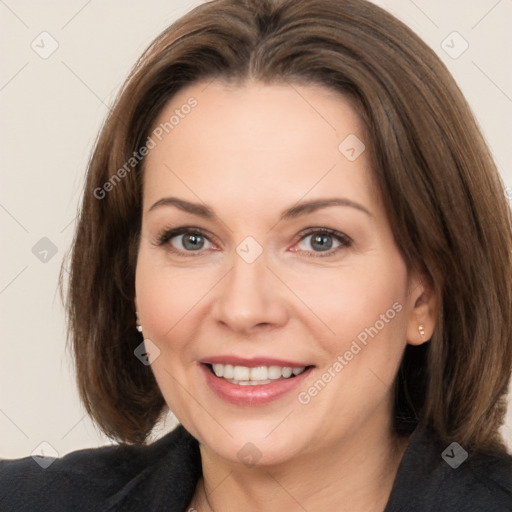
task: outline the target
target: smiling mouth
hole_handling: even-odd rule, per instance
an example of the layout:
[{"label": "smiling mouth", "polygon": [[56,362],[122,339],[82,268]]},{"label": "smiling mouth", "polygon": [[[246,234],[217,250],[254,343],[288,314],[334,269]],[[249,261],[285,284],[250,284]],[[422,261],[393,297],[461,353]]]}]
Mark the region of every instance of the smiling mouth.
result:
[{"label": "smiling mouth", "polygon": [[269,366],[262,366],[250,367],[237,365],[214,363],[215,364],[204,363],[208,368],[212,374],[232,384],[244,386],[252,386],[272,384],[277,381],[293,379],[312,367],[311,365],[307,366],[299,367],[279,366],[275,365]]}]

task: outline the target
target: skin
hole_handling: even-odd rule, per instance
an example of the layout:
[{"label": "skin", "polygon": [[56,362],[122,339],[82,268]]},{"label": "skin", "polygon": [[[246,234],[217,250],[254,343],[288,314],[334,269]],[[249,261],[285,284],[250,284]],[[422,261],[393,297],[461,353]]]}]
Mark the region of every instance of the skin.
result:
[{"label": "skin", "polygon": [[[193,95],[199,104],[149,153],[145,166],[142,231],[137,267],[135,303],[146,340],[150,339],[161,351],[151,367],[168,406],[188,431],[200,441],[204,477],[199,482],[191,505],[200,511],[384,510],[407,440],[395,439],[391,427],[393,384],[406,343],[420,344],[429,339],[434,328],[435,310],[434,296],[421,277],[408,272],[394,239],[371,173],[368,150],[350,162],[337,147],[350,133],[365,141],[364,125],[348,101],[338,93],[324,87],[250,82],[235,86],[216,81],[194,84],[179,92],[160,114],[155,126],[165,121]],[[315,365],[301,389],[264,406],[237,406],[223,401],[208,387],[197,362],[209,356],[230,354],[242,357],[273,357]],[[397,303],[402,308],[307,405],[299,402],[297,395],[315,383],[350,346],[353,340]],[[159,234],[182,225],[201,229],[208,234],[201,249],[187,252],[182,235],[158,245]],[[280,221],[281,212],[301,202],[343,197],[363,207],[367,212],[352,206],[329,206]],[[351,238],[348,247],[329,237],[333,247],[324,253],[303,231],[308,228],[330,228]],[[151,208],[157,201],[169,196],[209,206],[215,216],[207,219],[168,204]],[[235,250],[248,235],[254,238],[264,251],[253,263],[247,263]],[[246,466],[236,454],[250,441],[257,448],[259,460],[255,466]],[[419,334],[418,325],[424,325],[425,336]]]}]

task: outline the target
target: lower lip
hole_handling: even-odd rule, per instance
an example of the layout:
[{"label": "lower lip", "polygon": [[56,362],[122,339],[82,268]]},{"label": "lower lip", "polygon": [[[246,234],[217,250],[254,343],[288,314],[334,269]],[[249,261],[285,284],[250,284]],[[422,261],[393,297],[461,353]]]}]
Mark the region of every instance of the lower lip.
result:
[{"label": "lower lip", "polygon": [[207,382],[211,389],[222,399],[232,404],[242,406],[253,406],[264,405],[272,402],[291,392],[300,386],[313,368],[311,366],[296,377],[292,378],[277,380],[269,384],[261,385],[237,385],[229,382],[223,378],[218,377],[204,364],[199,365],[204,374]]}]

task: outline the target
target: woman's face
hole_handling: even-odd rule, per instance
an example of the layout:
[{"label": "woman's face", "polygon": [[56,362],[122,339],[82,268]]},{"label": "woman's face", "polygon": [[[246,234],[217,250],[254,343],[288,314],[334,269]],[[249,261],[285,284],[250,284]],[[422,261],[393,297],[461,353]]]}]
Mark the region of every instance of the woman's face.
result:
[{"label": "woman's face", "polygon": [[320,86],[263,85],[254,81],[238,87],[216,81],[191,85],[174,97],[156,121],[145,168],[142,229],[136,275],[136,305],[148,350],[155,346],[160,350],[151,367],[168,406],[186,428],[207,448],[225,459],[250,463],[278,463],[315,452],[326,451],[355,435],[389,435],[394,380],[406,342],[420,343],[417,308],[424,285],[409,276],[372,180],[364,128],[356,112],[341,95]]}]

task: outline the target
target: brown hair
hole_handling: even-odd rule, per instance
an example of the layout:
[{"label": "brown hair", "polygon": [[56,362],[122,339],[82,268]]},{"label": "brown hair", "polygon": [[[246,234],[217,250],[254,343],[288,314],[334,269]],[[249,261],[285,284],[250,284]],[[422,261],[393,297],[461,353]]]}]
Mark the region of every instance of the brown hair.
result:
[{"label": "brown hair", "polygon": [[419,347],[407,346],[396,380],[395,427],[398,434],[409,434],[420,420],[430,425],[445,442],[455,440],[465,447],[486,450],[506,450],[498,431],[504,417],[506,388],[512,369],[511,217],[497,169],[464,97],[442,62],[410,29],[382,9],[364,0],[213,0],[194,9],[163,32],[142,55],[121,90],[99,136],[89,166],[78,224],[72,249],[67,307],[80,396],[88,413],[108,436],[126,443],[144,443],[167,408],[150,367],[142,364],[133,354],[141,339],[135,328],[134,281],[141,216],[143,159],[137,157],[158,114],[178,90],[196,81],[217,78],[232,81],[254,79],[265,83],[278,82],[321,84],[341,92],[353,102],[367,126],[374,173],[397,244],[409,268],[421,268],[433,286],[439,305],[438,323],[430,341]]}]

